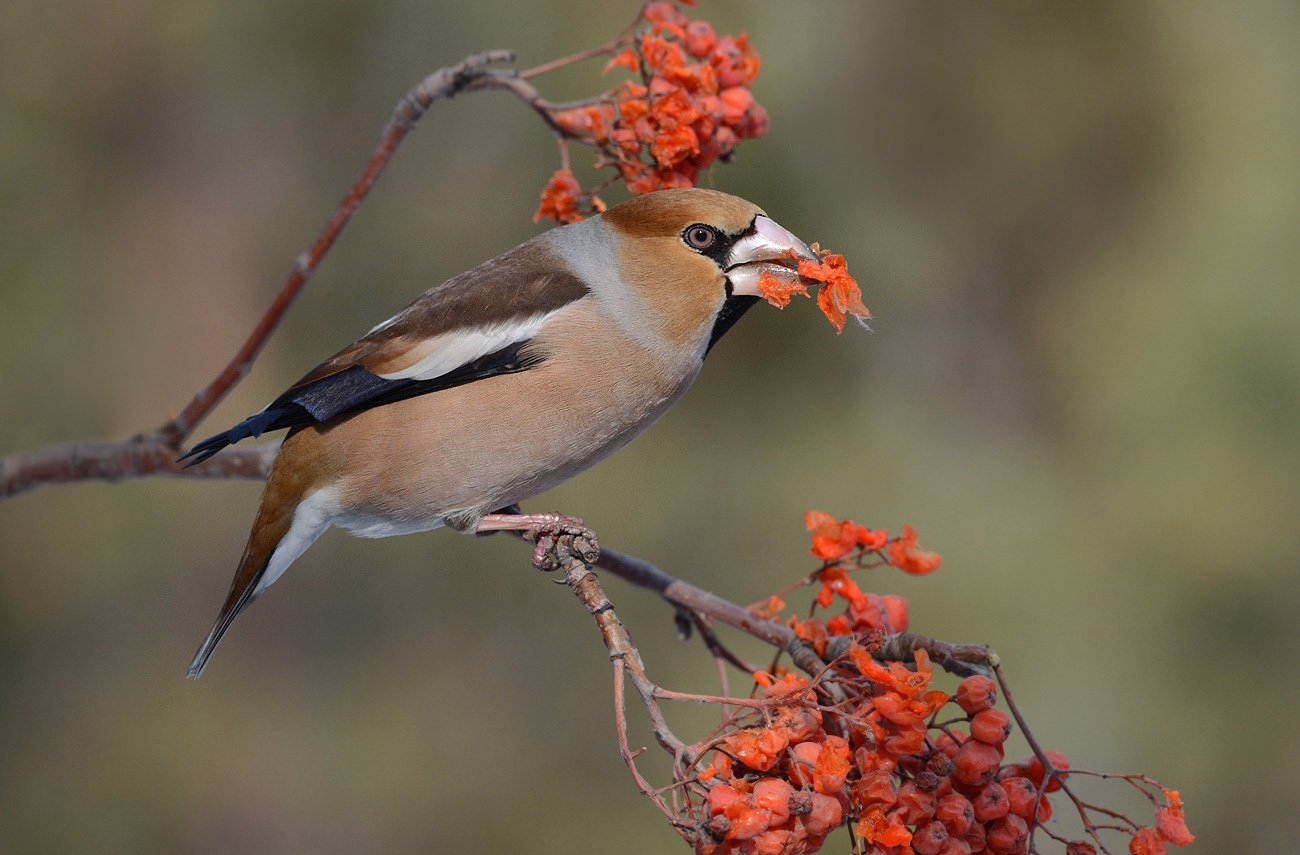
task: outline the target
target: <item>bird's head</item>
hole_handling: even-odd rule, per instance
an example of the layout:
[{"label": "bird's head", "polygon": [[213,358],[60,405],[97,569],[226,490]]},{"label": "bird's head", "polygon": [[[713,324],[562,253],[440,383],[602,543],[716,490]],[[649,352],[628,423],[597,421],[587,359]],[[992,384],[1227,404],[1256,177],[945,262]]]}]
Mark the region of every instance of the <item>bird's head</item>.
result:
[{"label": "bird's head", "polygon": [[761,296],[758,285],[761,275],[798,279],[797,260],[816,258],[804,242],[769,218],[762,209],[738,197],[707,189],[671,189],[638,196],[612,208],[590,222],[589,228],[607,229],[613,238],[619,283],[636,305],[636,311],[652,313],[671,344],[710,346]]}]

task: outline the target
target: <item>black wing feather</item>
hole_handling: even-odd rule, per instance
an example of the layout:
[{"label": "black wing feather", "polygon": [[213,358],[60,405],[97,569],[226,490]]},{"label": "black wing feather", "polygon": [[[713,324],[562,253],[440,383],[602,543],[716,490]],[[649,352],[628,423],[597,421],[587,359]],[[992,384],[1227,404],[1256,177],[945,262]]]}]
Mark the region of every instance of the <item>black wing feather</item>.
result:
[{"label": "black wing feather", "polygon": [[268,431],[322,422],[402,400],[447,389],[495,376],[523,371],[540,364],[546,358],[534,349],[522,352],[527,342],[516,342],[438,377],[427,380],[386,379],[358,365],[290,390],[278,398],[263,411],[196,445],[179,459],[192,466],[209,458],[227,446],[250,437],[257,437]]}]

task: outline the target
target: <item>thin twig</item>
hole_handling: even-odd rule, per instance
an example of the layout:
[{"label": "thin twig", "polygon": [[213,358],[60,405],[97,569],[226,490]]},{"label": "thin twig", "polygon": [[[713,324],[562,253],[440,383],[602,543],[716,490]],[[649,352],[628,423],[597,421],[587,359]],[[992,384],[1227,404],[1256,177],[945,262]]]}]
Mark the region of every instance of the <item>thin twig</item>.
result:
[{"label": "thin twig", "polygon": [[595,565],[634,585],[658,593],[671,603],[708,616],[712,619],[730,626],[789,653],[799,667],[811,674],[817,672],[825,664],[811,647],[797,637],[792,630],[714,594],[671,576],[647,561],[603,547]]},{"label": "thin twig", "polygon": [[[633,752],[628,741],[626,714],[625,691],[626,665],[621,658],[614,658],[614,695],[616,727],[621,755],[639,791],[653,802],[670,821],[676,820],[676,812],[670,808],[656,789],[641,775],[636,763],[636,757],[639,752]],[[683,833],[684,838],[690,840]]]},{"label": "thin twig", "polygon": [[491,50],[470,55],[464,61],[431,73],[400,100],[362,172],[311,246],[296,260],[278,294],[226,366],[196,394],[176,416],[157,429],[117,443],[79,443],[51,446],[13,454],[0,460],[0,500],[44,484],[67,483],[90,480],[116,480],[157,475],[205,478],[264,478],[271,460],[264,448],[225,451],[205,463],[185,469],[174,464],[177,451],[197,426],[248,373],[267,341],[392,158],[397,148],[433,104],[461,93],[494,89],[510,91],[531,107],[559,138],[570,136],[551,116],[552,107],[513,70],[488,69],[487,65],[514,61],[515,54],[508,50]]},{"label": "thin twig", "polygon": [[608,43],[542,64],[525,70],[519,73],[520,78],[528,80],[573,64],[604,55],[612,54],[624,45],[630,43],[632,35],[643,20],[644,2],[633,21],[618,35]]},{"label": "thin twig", "polygon": [[492,50],[473,54],[458,64],[435,71],[406,94],[398,103],[365,168],[310,248],[298,257],[286,281],[267,311],[225,368],[187,404],[181,412],[158,430],[176,448],[243,377],[292,303],[367,195],[403,140],[433,103],[471,89],[490,63],[513,62],[515,53],[508,50]]},{"label": "thin twig", "polygon": [[[1054,779],[1060,781],[1061,789],[1072,802],[1081,819],[1084,831],[1089,834],[1103,853],[1108,851],[1098,833],[1100,826],[1094,825],[1085,803],[1076,796],[1062,774],[1053,764],[1033,734],[1015,702],[1000,664],[995,661],[992,669],[1007,706],[1036,758],[1043,767],[1045,775],[1040,787],[1044,792]],[[1029,845],[1033,844],[1034,831],[1039,826],[1036,821],[1030,829]]]}]

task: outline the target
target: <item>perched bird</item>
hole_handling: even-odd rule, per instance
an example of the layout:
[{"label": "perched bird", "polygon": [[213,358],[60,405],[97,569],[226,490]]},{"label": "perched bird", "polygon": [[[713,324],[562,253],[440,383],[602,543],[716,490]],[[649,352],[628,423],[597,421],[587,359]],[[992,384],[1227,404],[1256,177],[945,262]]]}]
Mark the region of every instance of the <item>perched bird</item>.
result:
[{"label": "perched bird", "polygon": [[448,526],[463,532],[528,527],[530,519],[497,512],[566,481],[626,444],[666,411],[692,383],[712,346],[758,298],[760,275],[798,279],[796,260],[816,258],[805,244],[746,200],[708,189],[676,189],[641,195],[588,219],[553,229],[424,293],[403,310],[313,370],[258,414],[192,448],[182,459],[198,462],[241,439],[284,427],[290,429],[274,461],[242,559],[221,612],[187,672],[196,679],[234,618],[269,587],[329,526],[338,525],[361,537],[385,537]]}]

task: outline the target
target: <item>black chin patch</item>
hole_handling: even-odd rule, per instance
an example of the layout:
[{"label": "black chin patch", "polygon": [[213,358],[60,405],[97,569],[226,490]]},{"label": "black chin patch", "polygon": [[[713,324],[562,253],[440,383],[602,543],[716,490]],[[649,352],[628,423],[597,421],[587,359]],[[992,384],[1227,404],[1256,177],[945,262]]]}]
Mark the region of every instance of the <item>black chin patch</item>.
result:
[{"label": "black chin patch", "polygon": [[733,295],[729,294],[724,301],[723,305],[717,316],[712,331],[706,354],[749,308],[759,301],[760,297],[749,295]]}]

